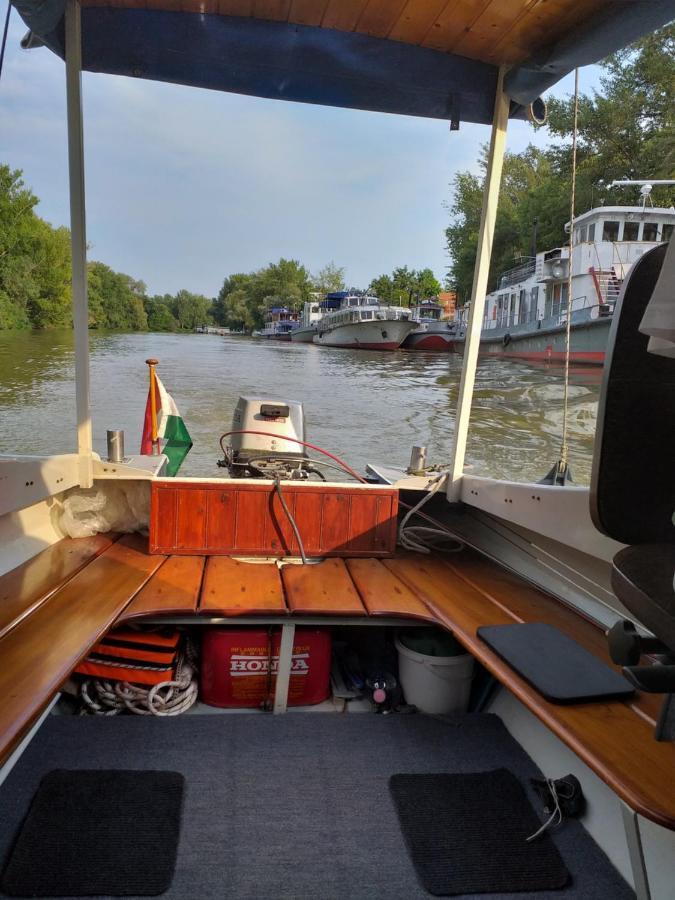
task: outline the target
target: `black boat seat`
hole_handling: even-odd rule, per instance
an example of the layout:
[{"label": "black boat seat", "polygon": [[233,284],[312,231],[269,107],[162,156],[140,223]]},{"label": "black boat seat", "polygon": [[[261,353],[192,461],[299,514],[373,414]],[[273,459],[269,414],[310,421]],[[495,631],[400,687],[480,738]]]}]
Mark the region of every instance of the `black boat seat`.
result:
[{"label": "black boat seat", "polygon": [[[596,527],[614,539],[627,544],[613,559],[612,586],[619,601],[657,638],[642,638],[630,622],[618,622],[609,633],[610,652],[614,661],[624,666],[624,673],[639,689],[666,695],[656,737],[675,739],[675,632],[675,521],[675,468],[673,461],[675,426],[675,359],[648,352],[649,338],[638,329],[657,285],[675,305],[675,248],[663,244],[645,254],[634,265],[617,302],[609,342],[599,406],[591,486],[591,514]],[[637,666],[641,652],[662,654],[661,665]]]},{"label": "black boat seat", "polygon": [[615,592],[625,606],[675,654],[675,592],[673,581],[675,570],[675,544],[648,544],[628,547],[620,551],[613,559],[612,585]]}]

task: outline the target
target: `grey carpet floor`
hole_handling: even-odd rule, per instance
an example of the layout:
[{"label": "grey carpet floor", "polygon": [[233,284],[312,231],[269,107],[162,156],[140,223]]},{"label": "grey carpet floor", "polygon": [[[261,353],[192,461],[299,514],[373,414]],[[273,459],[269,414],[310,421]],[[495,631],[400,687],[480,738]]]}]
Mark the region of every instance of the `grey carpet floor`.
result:
[{"label": "grey carpet floor", "polygon": [[[182,772],[186,779],[186,796],[175,878],[164,898],[293,900],[412,900],[429,896],[419,884],[406,850],[388,788],[389,775],[397,773],[472,772],[507,767],[524,782],[537,768],[494,715],[472,715],[443,719],[415,715],[403,716],[295,714],[284,716],[189,716],[175,719],[50,717],[0,790],[0,859],[4,862],[14,836],[43,774],[57,768],[165,769]],[[562,891],[538,893],[537,898],[625,899],[635,895],[578,822],[569,822],[553,836],[574,881]],[[513,900],[535,895],[513,894]]]}]

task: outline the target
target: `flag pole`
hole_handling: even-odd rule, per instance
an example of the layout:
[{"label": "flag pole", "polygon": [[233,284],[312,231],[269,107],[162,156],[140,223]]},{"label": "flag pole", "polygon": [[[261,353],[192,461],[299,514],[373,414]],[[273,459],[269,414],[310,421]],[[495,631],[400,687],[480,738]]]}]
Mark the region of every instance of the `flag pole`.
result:
[{"label": "flag pole", "polygon": [[152,455],[159,455],[160,453],[157,420],[155,368],[159,361],[158,359],[150,358],[145,361],[149,368],[149,384],[150,398],[151,420],[151,429]]}]

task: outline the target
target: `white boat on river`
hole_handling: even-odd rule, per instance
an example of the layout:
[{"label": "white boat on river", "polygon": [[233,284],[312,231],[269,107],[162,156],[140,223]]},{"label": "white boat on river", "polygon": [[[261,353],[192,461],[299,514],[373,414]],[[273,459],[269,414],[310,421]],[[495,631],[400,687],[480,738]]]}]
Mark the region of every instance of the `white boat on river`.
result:
[{"label": "white boat on river", "polygon": [[413,320],[409,309],[383,305],[375,296],[344,291],[328,294],[320,306],[325,313],[317,325],[317,331],[313,338],[314,343],[325,346],[361,349],[394,350],[398,349],[411,331],[418,327],[418,323]]},{"label": "white boat on river", "polygon": [[[603,365],[615,306],[623,283],[635,263],[646,252],[671,238],[675,221],[675,210],[671,209],[642,206],[605,206],[592,209],[575,218],[571,256],[569,245],[540,253],[501,275],[498,288],[487,295],[482,326],[480,352],[518,359],[560,363],[565,357],[565,349],[570,257],[572,292],[570,331],[570,362]],[[457,344],[463,346],[470,307],[466,305],[458,313]]]}]

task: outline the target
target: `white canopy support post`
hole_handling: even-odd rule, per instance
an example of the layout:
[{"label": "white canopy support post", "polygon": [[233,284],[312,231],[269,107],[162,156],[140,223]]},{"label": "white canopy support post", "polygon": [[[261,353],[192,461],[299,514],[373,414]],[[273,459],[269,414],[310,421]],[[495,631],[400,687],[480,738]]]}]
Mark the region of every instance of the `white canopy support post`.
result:
[{"label": "white canopy support post", "polygon": [[484,311],[489,269],[495,226],[505,146],[510,101],[503,89],[505,69],[501,66],[498,77],[488,161],[484,190],[478,242],[470,304],[469,316],[464,346],[463,364],[459,388],[455,427],[455,437],[451,457],[447,491],[448,500],[456,503],[459,499],[463,472],[475,377]]},{"label": "white canopy support post", "polygon": [[83,128],[81,82],[82,53],[81,43],[81,21],[79,0],[66,0],[65,30],[66,34],[66,78],[71,235],[72,271],[72,297],[75,350],[77,435],[80,486],[87,488],[93,485],[92,432],[90,393],[86,239]]}]

